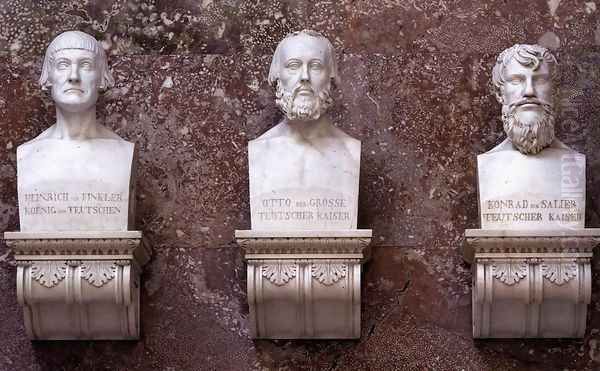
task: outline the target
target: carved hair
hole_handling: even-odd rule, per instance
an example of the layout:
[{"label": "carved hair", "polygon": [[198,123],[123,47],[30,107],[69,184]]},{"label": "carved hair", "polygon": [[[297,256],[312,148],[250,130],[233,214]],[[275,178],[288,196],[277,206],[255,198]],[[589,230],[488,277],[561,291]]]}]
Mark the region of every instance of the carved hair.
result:
[{"label": "carved hair", "polygon": [[333,47],[329,40],[321,34],[312,30],[305,29],[303,30],[290,33],[279,43],[274,53],[268,77],[268,81],[270,85],[274,85],[279,78],[279,75],[281,67],[281,52],[282,46],[287,40],[304,35],[315,38],[318,38],[326,44],[327,57],[331,80],[336,84],[340,84],[340,79],[338,73],[338,68]]},{"label": "carved hair", "polygon": [[58,51],[66,49],[79,49],[89,51],[95,54],[95,58],[96,64],[100,70],[101,74],[101,80],[99,88],[104,89],[111,88],[114,84],[114,80],[108,67],[106,54],[101,44],[93,37],[81,31],[67,31],[59,35],[51,42],[46,51],[42,71],[39,82],[44,90],[51,86],[49,79],[49,74],[54,62],[54,56]]},{"label": "carved hair", "polygon": [[[529,67],[535,70],[539,68],[542,62],[550,63],[553,67],[558,64],[554,55],[546,48],[539,45],[517,44],[500,53],[492,72],[492,93],[494,93],[499,102],[502,103],[502,90],[505,82],[504,77],[504,69],[510,62],[513,59],[517,60],[522,66]],[[550,70],[554,73],[554,67]]]}]

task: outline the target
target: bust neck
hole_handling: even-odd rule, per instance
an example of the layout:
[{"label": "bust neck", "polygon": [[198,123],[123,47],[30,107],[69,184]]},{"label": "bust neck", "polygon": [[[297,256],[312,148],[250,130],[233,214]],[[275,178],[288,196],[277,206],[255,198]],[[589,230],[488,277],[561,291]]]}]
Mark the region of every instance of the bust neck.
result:
[{"label": "bust neck", "polygon": [[99,136],[99,129],[96,120],[96,111],[94,105],[88,109],[82,112],[71,112],[64,110],[59,107],[56,108],[56,115],[57,121],[51,136],[57,139],[74,140],[81,140],[94,138]]},{"label": "bust neck", "polygon": [[328,136],[331,130],[331,123],[329,119],[326,115],[322,115],[321,117],[315,120],[305,121],[284,119],[283,123],[286,131],[289,136],[302,140],[308,140],[317,139],[326,136]]}]

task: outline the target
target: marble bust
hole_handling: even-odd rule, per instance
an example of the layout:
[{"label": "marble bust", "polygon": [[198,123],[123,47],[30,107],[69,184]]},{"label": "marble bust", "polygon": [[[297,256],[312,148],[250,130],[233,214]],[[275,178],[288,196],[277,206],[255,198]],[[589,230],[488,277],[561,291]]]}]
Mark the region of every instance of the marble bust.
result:
[{"label": "marble bust", "polygon": [[502,105],[502,119],[507,138],[492,150],[478,156],[478,177],[481,223],[482,229],[529,229],[584,228],[585,208],[585,156],[572,150],[555,138],[554,75],[558,66],[555,58],[549,50],[538,45],[517,44],[503,51],[498,57],[492,73],[492,83],[495,96]]},{"label": "marble bust", "polygon": [[371,256],[368,247],[372,237],[372,230],[357,229],[357,215],[361,143],[335,127],[327,115],[327,109],[332,105],[331,86],[340,82],[333,45],[322,35],[310,29],[289,34],[276,46],[267,81],[276,88],[276,103],[283,113],[283,119],[275,126],[248,144],[251,230],[235,230],[236,241],[243,249],[247,267],[247,290],[250,334],[252,338],[287,339],[344,339],[361,337],[360,317],[362,264]]},{"label": "marble bust", "polygon": [[96,105],[100,90],[110,88],[114,82],[108,67],[106,55],[100,43],[90,35],[77,31],[68,31],[57,36],[47,48],[41,76],[39,82],[43,90],[49,90],[56,107],[56,123],[32,140],[17,147],[18,195],[21,232],[53,231],[110,230],[128,230],[133,214],[130,204],[134,145],[122,139],[112,131],[96,121]]},{"label": "marble bust", "polygon": [[249,143],[249,157],[251,220],[253,230],[291,229],[357,229],[358,189],[361,145],[359,141],[349,136],[333,125],[326,112],[332,101],[330,92],[332,84],[339,82],[337,65],[332,45],[326,38],[314,31],[305,30],[290,34],[279,43],[274,54],[268,78],[269,82],[276,87],[276,103],[285,116],[280,123]]}]

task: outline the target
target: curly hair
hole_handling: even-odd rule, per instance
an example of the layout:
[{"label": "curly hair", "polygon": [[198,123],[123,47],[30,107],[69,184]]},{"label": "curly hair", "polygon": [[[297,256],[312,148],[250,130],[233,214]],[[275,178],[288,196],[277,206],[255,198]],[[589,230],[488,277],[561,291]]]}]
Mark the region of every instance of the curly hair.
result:
[{"label": "curly hair", "polygon": [[[497,58],[496,63],[492,71],[492,83],[491,88],[492,92],[501,103],[502,101],[502,90],[505,83],[504,76],[504,68],[509,64],[512,59],[516,59],[521,65],[532,68],[534,70],[538,69],[543,61],[554,66],[559,65],[554,55],[546,48],[539,45],[517,44],[503,51],[502,51]],[[554,74],[554,68],[552,68],[552,73]]]}]

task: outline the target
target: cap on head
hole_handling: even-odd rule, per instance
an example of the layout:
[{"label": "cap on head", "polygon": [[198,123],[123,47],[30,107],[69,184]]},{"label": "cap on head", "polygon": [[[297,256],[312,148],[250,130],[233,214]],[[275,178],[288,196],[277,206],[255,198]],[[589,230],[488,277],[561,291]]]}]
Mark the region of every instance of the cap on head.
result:
[{"label": "cap on head", "polygon": [[[550,63],[553,66],[558,64],[556,58],[547,48],[534,44],[515,44],[515,45],[501,52],[497,58],[496,63],[492,71],[492,91],[498,100],[498,101],[502,103],[502,90],[505,83],[504,76],[504,68],[514,59],[523,66],[532,68],[534,70],[538,69],[542,62]],[[554,67],[550,69],[554,72]]]},{"label": "cap on head", "polygon": [[336,84],[340,83],[337,64],[333,47],[329,40],[321,34],[315,31],[307,29],[290,33],[279,43],[274,53],[268,77],[268,81],[270,85],[274,85],[279,78],[279,74],[282,67],[281,52],[282,47],[289,39],[305,36],[321,39],[320,40],[325,43],[328,59],[328,65],[331,79]]},{"label": "cap on head", "polygon": [[39,82],[44,90],[50,86],[49,77],[50,70],[54,61],[54,56],[58,51],[66,49],[78,49],[90,51],[96,55],[96,64],[101,71],[101,76],[100,89],[111,88],[114,84],[114,80],[108,67],[106,54],[101,44],[95,38],[88,34],[80,31],[68,31],[62,33],[55,38],[53,40],[47,48]]}]

